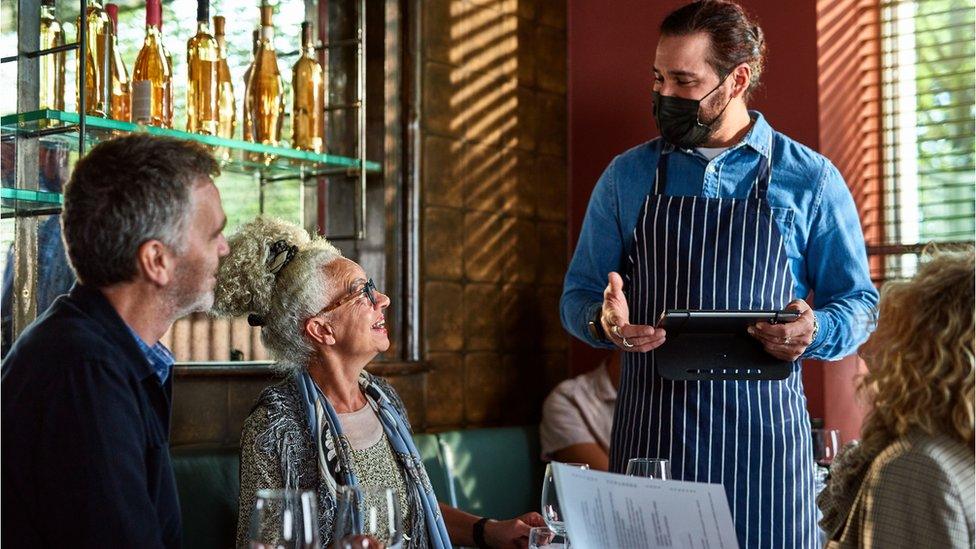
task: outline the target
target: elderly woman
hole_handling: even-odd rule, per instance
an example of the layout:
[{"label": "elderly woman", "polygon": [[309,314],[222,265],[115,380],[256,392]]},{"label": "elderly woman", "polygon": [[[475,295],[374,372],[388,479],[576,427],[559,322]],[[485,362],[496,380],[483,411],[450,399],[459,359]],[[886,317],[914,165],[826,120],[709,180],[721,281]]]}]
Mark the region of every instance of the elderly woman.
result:
[{"label": "elderly woman", "polygon": [[383,315],[390,303],[359,265],[341,256],[339,251],[325,239],[311,239],[303,228],[273,219],[259,218],[245,225],[229,241],[231,252],[220,264],[214,312],[229,315],[248,315],[248,322],[261,328],[262,341],[277,360],[275,368],[287,374],[285,381],[265,389],[244,425],[241,441],[241,486],[237,545],[247,546],[249,518],[259,488],[296,488],[317,490],[320,538],[324,546],[331,543],[337,485],[383,486],[393,489],[403,510],[406,547],[445,548],[455,544],[501,547],[526,547],[529,525],[543,525],[542,517],[533,512],[508,521],[489,521],[437,502],[414,442],[403,404],[389,383],[364,371],[366,364],[390,346]]},{"label": "elderly woman", "polygon": [[870,370],[859,388],[873,406],[862,428],[862,443],[848,447],[835,459],[827,486],[818,500],[824,516],[820,524],[830,537],[827,548],[973,548],[974,537],[974,349],[974,253],[969,251],[937,253],[919,268],[914,280],[889,283],[882,292],[877,331],[860,351]]}]

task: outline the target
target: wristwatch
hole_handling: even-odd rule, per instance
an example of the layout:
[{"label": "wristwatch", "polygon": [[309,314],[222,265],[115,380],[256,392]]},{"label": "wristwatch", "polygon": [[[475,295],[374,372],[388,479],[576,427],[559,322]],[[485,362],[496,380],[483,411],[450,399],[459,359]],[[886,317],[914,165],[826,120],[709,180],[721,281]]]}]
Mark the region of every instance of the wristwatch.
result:
[{"label": "wristwatch", "polygon": [[814,312],[813,317],[813,331],[811,337],[811,346],[815,342],[819,331],[819,323]]},{"label": "wristwatch", "polygon": [[610,342],[605,332],[601,322],[602,308],[596,310],[594,317],[588,321],[588,330],[591,337],[601,342]]},{"label": "wristwatch", "polygon": [[486,523],[488,522],[489,518],[485,517],[474,523],[472,534],[475,544],[478,549],[490,549],[490,547],[487,543],[484,532]]}]

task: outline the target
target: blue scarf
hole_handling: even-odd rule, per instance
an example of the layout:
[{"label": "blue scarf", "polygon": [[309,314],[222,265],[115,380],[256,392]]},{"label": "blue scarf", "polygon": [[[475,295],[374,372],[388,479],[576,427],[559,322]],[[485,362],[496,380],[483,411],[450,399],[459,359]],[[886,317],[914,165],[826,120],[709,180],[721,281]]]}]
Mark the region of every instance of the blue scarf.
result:
[{"label": "blue scarf", "polygon": [[[370,405],[380,420],[386,436],[405,475],[406,483],[412,493],[412,499],[419,504],[418,509],[422,510],[427,531],[426,536],[430,547],[437,549],[448,549],[452,547],[434,492],[431,488],[419,454],[405,421],[390,399],[367,372],[361,372],[359,380],[360,386]],[[305,407],[307,421],[317,449],[320,478],[329,484],[330,491],[334,494],[338,485],[358,486],[358,481],[352,468],[352,460],[349,454],[350,447],[342,432],[340,421],[332,405],[305,369],[296,381]],[[419,537],[415,534],[411,538],[416,541]]]}]

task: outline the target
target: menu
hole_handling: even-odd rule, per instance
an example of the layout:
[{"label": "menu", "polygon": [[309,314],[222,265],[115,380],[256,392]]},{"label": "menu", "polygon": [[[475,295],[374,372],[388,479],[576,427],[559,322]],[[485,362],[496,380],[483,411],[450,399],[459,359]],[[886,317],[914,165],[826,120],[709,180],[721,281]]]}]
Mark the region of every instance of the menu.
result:
[{"label": "menu", "polygon": [[644,478],[587,470],[555,463],[554,472],[560,508],[565,521],[569,539],[574,549],[639,548],[735,549],[739,546],[723,486],[714,484]]}]

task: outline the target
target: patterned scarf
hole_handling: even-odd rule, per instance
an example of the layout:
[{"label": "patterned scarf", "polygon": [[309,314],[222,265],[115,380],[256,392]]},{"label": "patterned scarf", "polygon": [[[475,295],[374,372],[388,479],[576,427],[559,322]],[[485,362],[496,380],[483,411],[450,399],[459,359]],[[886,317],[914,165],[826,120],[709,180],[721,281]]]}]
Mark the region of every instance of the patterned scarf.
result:
[{"label": "patterned scarf", "polygon": [[[405,421],[390,399],[368,373],[362,372],[359,378],[359,384],[369,404],[378,417],[406,480],[414,508],[422,511],[424,520],[415,520],[413,530],[408,533],[412,546],[448,549],[452,547],[435,495],[428,479],[421,459]],[[357,486],[358,482],[352,467],[351,446],[342,431],[338,416],[333,407],[306,370],[297,379],[298,389],[305,407],[307,421],[317,449],[320,478],[324,479],[333,495],[339,485]]]}]

